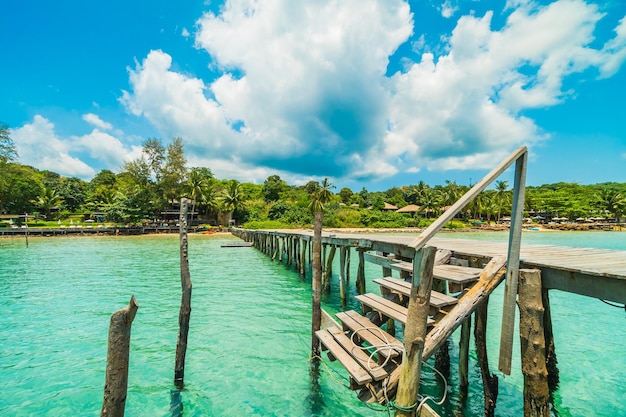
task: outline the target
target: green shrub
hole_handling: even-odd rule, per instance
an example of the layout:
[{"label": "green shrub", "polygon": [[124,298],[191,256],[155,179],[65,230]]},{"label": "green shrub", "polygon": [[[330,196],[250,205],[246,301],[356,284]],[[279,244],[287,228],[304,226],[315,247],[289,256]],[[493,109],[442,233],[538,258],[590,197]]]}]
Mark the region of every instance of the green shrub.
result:
[{"label": "green shrub", "polygon": [[261,221],[251,221],[244,224],[243,227],[245,229],[263,230],[264,229],[283,229],[298,228],[298,225],[287,224],[277,220],[265,220]]}]

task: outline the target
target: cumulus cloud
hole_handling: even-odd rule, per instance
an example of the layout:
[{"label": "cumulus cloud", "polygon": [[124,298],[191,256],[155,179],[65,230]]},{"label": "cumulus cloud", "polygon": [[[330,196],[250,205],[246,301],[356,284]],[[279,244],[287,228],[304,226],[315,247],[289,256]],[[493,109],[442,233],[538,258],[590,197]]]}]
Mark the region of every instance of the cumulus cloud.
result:
[{"label": "cumulus cloud", "polygon": [[[497,30],[492,29],[493,13],[460,16],[452,32],[442,35],[440,44],[427,47],[422,29],[414,26],[409,5],[402,0],[323,0],[301,3],[288,0],[226,1],[218,14],[207,13],[197,21],[196,46],[209,52],[211,68],[221,75],[210,83],[172,69],[172,57],[163,51],[152,51],[129,72],[130,86],[120,100],[132,114],[145,116],[166,136],[182,136],[195,153],[224,170],[258,168],[262,171],[363,179],[388,176],[403,171],[488,168],[517,146],[539,142],[548,137],[533,120],[524,116],[524,110],[557,105],[573,94],[562,87],[568,76],[594,69],[601,76],[611,76],[626,60],[626,24],[624,18],[615,30],[615,37],[599,49],[593,48],[595,27],[603,15],[597,6],[581,0],[557,0],[544,7],[531,0],[508,0],[504,12],[505,24]],[[406,42],[415,55],[396,57],[404,63],[401,71],[388,75],[389,58]],[[459,14],[454,1],[445,0],[439,9],[444,18]]]},{"label": "cumulus cloud", "polygon": [[[41,115],[36,115],[33,121],[13,130],[12,136],[20,157],[21,163],[56,172],[62,175],[70,177],[74,176],[86,179],[91,178],[96,172],[88,159],[98,160],[110,169],[116,170],[126,161],[138,156],[141,152],[141,148],[136,146],[127,147],[117,138],[96,128],[89,134],[64,138],[57,135],[54,124]],[[87,121],[103,122],[95,115],[90,116],[83,118]]]}]

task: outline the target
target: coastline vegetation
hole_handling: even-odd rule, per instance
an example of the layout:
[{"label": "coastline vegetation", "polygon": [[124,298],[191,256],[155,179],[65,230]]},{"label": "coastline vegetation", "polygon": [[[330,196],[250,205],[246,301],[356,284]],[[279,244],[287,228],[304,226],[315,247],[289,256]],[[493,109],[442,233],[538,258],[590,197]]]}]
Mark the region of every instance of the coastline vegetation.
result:
[{"label": "coastline vegetation", "polygon": [[[36,216],[30,226],[52,227],[88,221],[130,225],[151,222],[176,221],[178,198],[187,197],[192,200],[193,224],[212,226],[236,224],[249,228],[310,228],[315,219],[309,207],[320,184],[314,180],[302,185],[289,185],[277,175],[270,175],[263,184],[243,183],[230,179],[217,179],[208,167],[188,167],[182,139],[177,137],[165,146],[159,139],[148,139],[143,144],[143,153],[139,158],[125,163],[117,174],[105,168],[88,181],[21,164],[7,126],[0,123],[0,205],[1,227],[9,227],[13,222],[8,215]],[[323,226],[333,228],[389,228],[426,227],[470,188],[452,181],[432,186],[420,181],[414,184],[391,188],[385,191],[352,190],[347,187],[330,194],[324,210]],[[626,211],[626,183],[612,182],[588,185],[561,182],[526,188],[525,215],[539,223],[555,219],[563,221],[587,221],[591,218],[603,218],[619,222]],[[457,228],[503,222],[510,215],[511,191],[507,181],[498,181],[492,189],[485,190],[446,227]],[[16,219],[18,226],[23,220]]]}]

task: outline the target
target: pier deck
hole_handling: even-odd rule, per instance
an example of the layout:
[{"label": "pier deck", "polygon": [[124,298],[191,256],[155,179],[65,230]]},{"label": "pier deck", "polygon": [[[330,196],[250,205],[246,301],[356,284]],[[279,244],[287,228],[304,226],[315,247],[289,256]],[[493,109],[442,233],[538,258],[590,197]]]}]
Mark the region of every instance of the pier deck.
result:
[{"label": "pier deck", "polygon": [[[626,304],[626,251],[591,248],[565,247],[552,245],[524,244],[522,239],[520,259],[520,268],[540,269],[544,288],[555,289],[615,302]],[[412,259],[414,252],[409,245],[417,235],[409,234],[401,236],[371,233],[342,233],[325,231],[322,237],[322,243],[388,253]],[[504,256],[507,252],[507,243],[478,240],[472,240],[470,233],[467,239],[436,237],[430,240],[429,245],[450,250],[454,255],[487,260],[494,256]],[[287,230],[263,231],[250,231],[255,234],[264,234],[282,237],[297,237],[307,240],[312,240],[312,231],[291,231]],[[232,232],[243,238],[246,230],[237,229]]]}]

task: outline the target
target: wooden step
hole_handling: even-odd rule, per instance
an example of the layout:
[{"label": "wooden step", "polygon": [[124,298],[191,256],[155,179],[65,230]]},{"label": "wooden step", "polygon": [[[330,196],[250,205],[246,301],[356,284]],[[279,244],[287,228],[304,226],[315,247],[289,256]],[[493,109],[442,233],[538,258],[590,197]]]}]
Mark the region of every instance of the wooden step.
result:
[{"label": "wooden step", "polygon": [[327,330],[341,346],[348,353],[370,374],[375,381],[379,381],[387,377],[388,373],[381,367],[375,359],[371,358],[369,353],[359,346],[354,344],[350,337],[347,336],[343,331],[336,327],[329,327]]},{"label": "wooden step", "polygon": [[[374,279],[373,282],[379,284],[383,297],[389,293],[395,293],[400,295],[403,301],[408,300],[411,289],[411,283],[401,279],[390,277],[382,277],[384,278]],[[435,315],[439,310],[457,303],[457,299],[442,293],[433,290],[430,297],[431,315]]]},{"label": "wooden step", "polygon": [[[357,337],[372,346],[390,345],[402,346],[403,343],[371,322],[365,317],[353,310],[337,313],[336,317],[342,322],[343,330],[355,333]],[[389,357],[393,358],[400,355],[400,350],[392,349],[379,349],[379,363]]]},{"label": "wooden step", "polygon": [[[478,279],[482,269],[478,268],[460,266],[445,264],[443,265],[435,265],[433,269],[433,278],[445,280],[449,283],[449,292],[459,292],[474,282]],[[413,269],[413,266],[411,262],[399,261],[390,265],[390,268],[406,272],[412,273]]]},{"label": "wooden step", "polygon": [[[375,294],[370,293],[355,296],[355,299],[362,303],[364,315],[371,311],[375,311],[385,317],[394,319],[405,325],[407,318],[407,308],[393,302]],[[428,326],[434,325],[435,321],[429,317],[428,320]]]},{"label": "wooden step", "polygon": [[334,358],[338,360],[346,369],[350,375],[351,383],[351,389],[357,389],[372,381],[372,376],[347,352],[343,348],[335,339],[333,335],[327,329],[316,331],[316,336],[320,341],[324,350],[329,350]]}]

